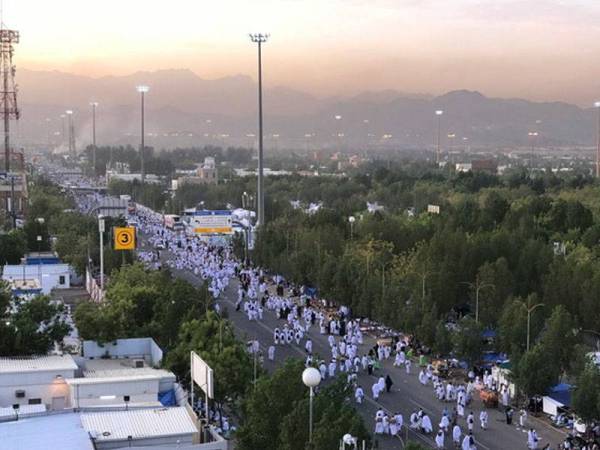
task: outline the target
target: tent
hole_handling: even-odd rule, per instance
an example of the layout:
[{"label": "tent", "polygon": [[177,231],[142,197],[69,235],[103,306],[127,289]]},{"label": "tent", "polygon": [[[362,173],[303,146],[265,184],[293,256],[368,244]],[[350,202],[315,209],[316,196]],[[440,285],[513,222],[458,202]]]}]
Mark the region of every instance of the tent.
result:
[{"label": "tent", "polygon": [[566,383],[561,383],[551,388],[549,393],[543,397],[543,412],[552,416],[556,416],[559,408],[571,407],[571,385]]}]

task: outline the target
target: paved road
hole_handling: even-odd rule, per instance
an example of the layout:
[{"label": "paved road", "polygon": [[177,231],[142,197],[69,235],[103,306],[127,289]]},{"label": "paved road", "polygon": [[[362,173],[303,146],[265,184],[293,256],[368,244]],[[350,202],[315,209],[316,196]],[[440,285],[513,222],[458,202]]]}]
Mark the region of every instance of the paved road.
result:
[{"label": "paved road", "polygon": [[[407,375],[404,369],[393,368],[391,359],[383,364],[381,372],[373,376],[363,373],[359,373],[359,382],[363,387],[366,395],[364,403],[359,408],[367,426],[373,432],[375,411],[381,407],[389,413],[402,412],[406,424],[412,411],[421,408],[430,415],[435,431],[445,405],[451,410],[453,403],[443,404],[436,399],[431,386],[424,387],[417,381],[418,367],[414,363],[411,375]],[[478,426],[478,416],[484,405],[477,399],[465,410],[474,412],[476,420],[475,437],[478,450],[501,450],[526,449],[527,432],[513,425],[506,425],[503,414],[498,410],[489,410],[489,428],[484,431]],[[282,328],[283,324],[274,313],[266,310],[262,321],[248,321],[244,312],[235,312],[235,300],[237,296],[237,282],[233,281],[218,301],[222,307],[226,307],[238,337],[245,340],[258,339],[264,354],[273,341],[273,332],[276,327]],[[432,437],[422,435],[404,427],[402,434],[402,439],[385,436],[374,436],[379,442],[379,449],[403,449],[402,440],[414,440],[433,448],[435,447]],[[546,425],[537,419],[529,417],[529,426],[535,427],[540,437],[540,448],[549,441],[554,449],[565,437],[562,433]],[[275,363],[270,362],[265,357],[265,368],[270,371],[278,363],[289,357],[305,359],[304,347],[292,346],[277,346]],[[389,374],[395,383],[391,393],[382,393],[377,401],[372,398],[370,394],[372,384],[379,378],[380,374]],[[317,326],[313,326],[309,333],[313,342],[313,353],[329,359],[330,353],[327,337],[319,334]],[[198,286],[203,282],[191,272],[184,270],[173,270],[174,274]],[[365,337],[365,344],[359,349],[359,354],[365,353],[374,343],[373,339]],[[451,436],[446,436],[446,449],[452,448]],[[465,419],[460,419],[459,424],[464,431],[466,427]],[[161,251],[162,258],[166,259],[170,257],[169,252]]]}]

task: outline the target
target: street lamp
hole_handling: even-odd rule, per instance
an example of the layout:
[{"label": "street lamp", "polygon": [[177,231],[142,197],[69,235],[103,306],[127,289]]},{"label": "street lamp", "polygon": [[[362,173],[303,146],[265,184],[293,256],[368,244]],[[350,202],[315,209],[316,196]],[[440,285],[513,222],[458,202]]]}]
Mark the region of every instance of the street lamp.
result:
[{"label": "street lamp", "polygon": [[546,306],[542,303],[541,303],[531,306],[529,301],[529,299],[526,307],[527,309],[527,336],[526,347],[526,351],[529,351],[530,345],[530,327],[531,315],[535,309],[539,307]]},{"label": "street lamp", "polygon": [[533,169],[533,163],[534,155],[535,143],[536,139],[539,134],[538,132],[528,132],[528,135],[531,141],[531,151],[530,164],[530,168]]},{"label": "street lamp", "polygon": [[92,152],[92,159],[93,175],[95,178],[96,170],[96,109],[98,105],[98,102],[90,102],[90,106],[92,107],[92,147],[93,145]]},{"label": "street lamp", "polygon": [[353,216],[350,216],[348,219],[348,220],[350,224],[350,235],[351,241],[353,238],[353,230],[354,224],[356,220],[357,219]]},{"label": "street lamp", "polygon": [[65,123],[66,116],[65,114],[61,114],[60,116],[61,120],[61,139],[63,145],[66,134],[66,121]]},{"label": "street lamp", "polygon": [[594,106],[598,111],[598,117],[597,138],[597,144],[596,165],[596,177],[599,178],[600,176],[600,101],[595,101]]},{"label": "street lamp", "polygon": [[[41,245],[43,240],[43,236],[39,233],[36,237],[36,239],[38,246],[38,273],[40,288],[42,288],[42,283],[41,262]],[[43,217],[39,217],[34,220],[40,225],[40,233],[43,232],[41,228],[45,222],[45,220]]]},{"label": "street lamp", "polygon": [[464,284],[475,290],[476,296],[476,305],[475,318],[477,324],[479,320],[479,294],[480,290],[486,288],[490,288],[494,289],[496,285],[489,283],[485,283],[481,282],[479,276],[477,275],[475,283],[467,282],[461,282],[461,284]]},{"label": "street lamp", "polygon": [[144,156],[145,144],[145,94],[149,92],[149,87],[145,85],[138,85],[136,89],[140,93],[141,97],[141,146],[140,150],[141,174],[141,182],[143,186],[145,179]]},{"label": "street lamp", "polygon": [[314,388],[320,384],[321,380],[321,376],[320,371],[313,367],[308,367],[303,371],[302,376],[302,380],[305,386],[309,387],[310,391],[309,404],[309,443],[313,442],[312,441],[313,425],[313,408]]},{"label": "street lamp", "polygon": [[74,156],[75,151],[73,131],[73,112],[72,110],[68,110],[67,109],[66,114],[68,118],[69,143],[68,144],[69,150],[69,154],[74,158],[75,158],[75,154]]},{"label": "street lamp", "polygon": [[101,291],[104,292],[104,253],[103,249],[104,245],[104,237],[103,237],[105,230],[105,216],[100,214],[98,217],[98,225],[100,244],[100,283]]},{"label": "street lamp", "polygon": [[257,226],[261,226],[265,223],[264,204],[263,175],[264,164],[263,157],[263,120],[262,97],[262,44],[268,42],[269,34],[249,34],[252,42],[257,44],[258,50],[258,125],[259,129],[258,144],[258,184],[257,188],[258,202]]},{"label": "street lamp", "polygon": [[438,119],[437,122],[437,144],[436,163],[439,165],[441,157],[441,117],[445,111],[441,110],[436,110],[435,113]]}]

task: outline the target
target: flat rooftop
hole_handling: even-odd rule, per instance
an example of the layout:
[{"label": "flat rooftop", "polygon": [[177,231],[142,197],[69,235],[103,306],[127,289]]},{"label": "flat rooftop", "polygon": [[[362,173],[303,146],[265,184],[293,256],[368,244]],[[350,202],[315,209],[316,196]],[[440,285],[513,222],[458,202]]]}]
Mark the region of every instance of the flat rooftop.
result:
[{"label": "flat rooftop", "polygon": [[85,430],[96,437],[97,442],[127,441],[129,435],[134,439],[151,438],[165,436],[176,436],[193,434],[199,432],[187,411],[183,406],[173,408],[163,408],[136,410],[99,412],[81,414],[81,422]]},{"label": "flat rooftop", "polygon": [[0,358],[0,374],[31,372],[78,370],[78,367],[71,355],[66,354],[64,355],[57,355],[25,357],[5,358]]},{"label": "flat rooftop", "polygon": [[75,413],[64,413],[25,418],[21,418],[17,421],[0,423],[0,450],[48,450],[52,448],[59,448],[63,450],[95,450],[87,432],[82,425],[80,415]]}]

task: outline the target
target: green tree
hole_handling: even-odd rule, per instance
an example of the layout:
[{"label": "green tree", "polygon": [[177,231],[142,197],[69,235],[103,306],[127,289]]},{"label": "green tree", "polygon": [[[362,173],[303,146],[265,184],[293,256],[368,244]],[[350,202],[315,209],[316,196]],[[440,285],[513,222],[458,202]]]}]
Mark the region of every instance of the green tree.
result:
[{"label": "green tree", "polygon": [[[47,296],[37,296],[30,300],[24,301],[15,301],[11,312],[5,314],[0,327],[0,356],[11,356],[44,355],[52,348],[55,342],[62,343],[62,339],[69,333],[71,327],[62,320],[63,307],[52,303]],[[6,286],[0,296],[0,306],[7,305]]]},{"label": "green tree", "polygon": [[433,347],[434,352],[441,356],[446,356],[450,354],[453,350],[453,346],[452,335],[446,326],[444,321],[440,320],[436,327],[435,337],[435,341]]},{"label": "green tree", "polygon": [[25,233],[21,230],[14,230],[8,233],[0,235],[0,265],[11,264],[19,264],[27,249],[27,243]]},{"label": "green tree", "polygon": [[523,355],[513,368],[513,378],[518,388],[528,396],[538,395],[542,395],[546,394],[549,388],[557,383],[559,376],[559,368],[554,365],[542,345],[539,343]]},{"label": "green tree", "polygon": [[600,418],[600,373],[597,367],[589,365],[581,374],[577,379],[577,383],[572,398],[572,406],[579,416],[587,423],[589,423]]},{"label": "green tree", "polygon": [[483,326],[469,316],[465,316],[459,323],[459,330],[454,333],[454,345],[456,353],[458,357],[465,360],[471,365],[478,361],[481,357],[484,343],[482,338]]}]

